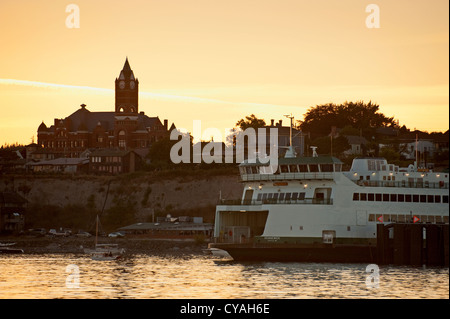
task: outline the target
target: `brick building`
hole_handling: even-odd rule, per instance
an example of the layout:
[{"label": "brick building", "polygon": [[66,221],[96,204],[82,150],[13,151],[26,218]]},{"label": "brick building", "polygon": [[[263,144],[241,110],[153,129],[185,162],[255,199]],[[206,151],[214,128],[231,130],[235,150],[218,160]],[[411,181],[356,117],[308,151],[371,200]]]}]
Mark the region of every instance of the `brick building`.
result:
[{"label": "brick building", "polygon": [[54,119],[54,124],[48,127],[43,121],[38,128],[38,145],[60,157],[79,157],[82,152],[89,148],[115,148],[123,150],[142,149],[148,149],[152,143],[170,135],[170,131],[175,127],[174,123],[169,129],[167,119],[162,123],[158,117],[150,117],[139,111],[138,99],[139,91],[139,81],[135,77],[127,58],[124,66],[115,82],[115,106],[114,111],[104,112],[91,112],[83,103],[79,109],[64,119]]}]

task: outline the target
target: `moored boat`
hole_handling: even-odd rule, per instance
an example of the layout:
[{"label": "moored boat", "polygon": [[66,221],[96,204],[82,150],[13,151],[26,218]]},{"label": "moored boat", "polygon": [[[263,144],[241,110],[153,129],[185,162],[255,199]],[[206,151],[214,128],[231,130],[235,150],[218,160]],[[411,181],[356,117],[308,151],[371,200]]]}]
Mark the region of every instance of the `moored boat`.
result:
[{"label": "moored boat", "polygon": [[3,254],[19,254],[24,253],[24,250],[22,249],[14,248],[10,247],[13,246],[17,243],[0,243],[0,253]]},{"label": "moored boat", "polygon": [[100,221],[97,215],[96,222],[96,229],[95,244],[94,249],[84,249],[84,253],[91,255],[92,260],[116,260],[122,258],[124,253],[125,253],[125,249],[119,248],[118,244],[105,243],[101,244],[98,243],[98,229]]}]

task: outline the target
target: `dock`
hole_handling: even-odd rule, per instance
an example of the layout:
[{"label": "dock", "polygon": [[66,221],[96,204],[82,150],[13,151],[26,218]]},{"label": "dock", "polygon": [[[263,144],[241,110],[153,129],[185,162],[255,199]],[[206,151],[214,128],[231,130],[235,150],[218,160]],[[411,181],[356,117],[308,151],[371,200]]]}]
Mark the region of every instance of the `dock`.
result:
[{"label": "dock", "polygon": [[449,224],[389,223],[391,224],[377,224],[377,263],[382,265],[387,264],[417,266],[427,265],[428,266],[444,266],[448,267],[449,263]]}]

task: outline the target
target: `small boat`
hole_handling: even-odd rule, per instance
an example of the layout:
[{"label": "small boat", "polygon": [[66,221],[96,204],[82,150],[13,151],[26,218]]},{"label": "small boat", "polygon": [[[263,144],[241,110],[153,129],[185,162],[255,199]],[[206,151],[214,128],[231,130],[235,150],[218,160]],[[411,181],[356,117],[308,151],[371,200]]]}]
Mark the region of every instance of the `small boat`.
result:
[{"label": "small boat", "polygon": [[125,251],[124,249],[120,249],[117,244],[108,244],[110,243],[102,244],[98,244],[98,233],[99,217],[97,216],[96,226],[95,247],[94,249],[84,249],[84,252],[91,255],[92,260],[116,260],[122,258]]},{"label": "small boat", "polygon": [[206,254],[211,255],[218,257],[231,258],[231,255],[225,250],[217,248],[212,247],[210,248],[202,250],[206,253]]},{"label": "small boat", "polygon": [[10,247],[12,246],[16,244],[17,243],[0,243],[0,254],[18,254],[23,253],[25,252],[21,249],[13,248]]},{"label": "small boat", "polygon": [[96,244],[96,245],[95,249],[91,250],[86,249],[85,252],[91,254],[92,260],[116,260],[122,258],[124,251],[125,253],[124,249],[120,249],[117,244]]}]

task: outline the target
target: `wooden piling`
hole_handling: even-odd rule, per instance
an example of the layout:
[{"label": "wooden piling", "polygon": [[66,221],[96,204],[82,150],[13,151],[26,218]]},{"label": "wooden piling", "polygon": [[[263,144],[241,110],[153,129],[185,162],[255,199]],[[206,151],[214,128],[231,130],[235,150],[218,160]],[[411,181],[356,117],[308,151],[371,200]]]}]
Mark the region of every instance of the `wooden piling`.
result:
[{"label": "wooden piling", "polygon": [[396,265],[403,265],[409,263],[409,243],[410,239],[407,233],[408,231],[406,224],[394,224],[393,227],[394,234],[393,243],[393,263]]},{"label": "wooden piling", "polygon": [[[382,264],[406,265],[419,266],[425,264],[432,266],[449,266],[449,224],[416,224],[396,223],[387,225],[377,224],[377,263]],[[390,227],[393,231],[393,238],[389,239],[389,231]],[[426,234],[426,240],[424,240],[424,227]]]},{"label": "wooden piling", "polygon": [[444,260],[444,265],[448,267],[449,265],[449,226],[447,223],[446,225],[442,225],[442,240]]},{"label": "wooden piling", "polygon": [[407,226],[409,237],[409,264],[415,266],[421,266],[423,263],[422,255],[423,243],[423,226],[420,224],[411,224]]},{"label": "wooden piling", "polygon": [[390,253],[389,240],[389,229],[384,226],[384,224],[377,224],[377,263],[380,264],[387,264],[391,263],[391,260],[389,260]]}]

